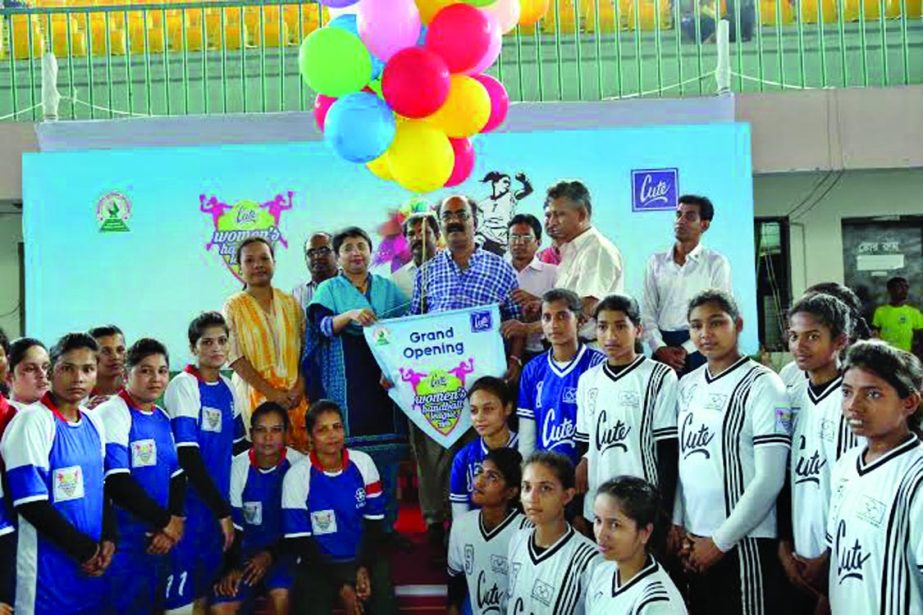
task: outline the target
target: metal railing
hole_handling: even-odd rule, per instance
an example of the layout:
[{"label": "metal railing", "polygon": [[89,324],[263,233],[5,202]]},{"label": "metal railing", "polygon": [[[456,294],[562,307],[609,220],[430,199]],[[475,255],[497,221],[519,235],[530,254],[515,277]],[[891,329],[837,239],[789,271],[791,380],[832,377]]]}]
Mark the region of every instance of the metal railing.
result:
[{"label": "metal railing", "polygon": [[[731,89],[742,92],[923,83],[923,21],[918,0],[770,0],[550,0],[548,12],[536,27],[520,27],[506,36],[500,60],[489,72],[503,80],[513,101],[595,100],[626,97],[707,95],[716,92],[716,22],[726,18],[730,27],[729,63]],[[298,72],[298,45],[305,36],[328,21],[321,5],[289,0],[251,3],[229,1],[111,6],[78,6],[0,9],[0,120],[85,119],[135,116],[307,110],[313,106],[313,94],[303,83]]]}]

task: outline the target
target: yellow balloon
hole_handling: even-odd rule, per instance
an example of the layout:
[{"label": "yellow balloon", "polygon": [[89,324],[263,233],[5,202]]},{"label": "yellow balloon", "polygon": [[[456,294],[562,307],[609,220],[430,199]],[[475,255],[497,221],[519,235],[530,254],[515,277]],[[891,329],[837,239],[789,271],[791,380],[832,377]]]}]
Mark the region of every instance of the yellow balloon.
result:
[{"label": "yellow balloon", "polygon": [[482,130],[490,117],[491,107],[490,97],[485,87],[478,80],[466,75],[459,74],[450,76],[451,82],[450,91],[445,103],[434,113],[426,118],[427,121],[437,126],[449,137],[458,138],[473,136]]},{"label": "yellow balloon", "polygon": [[441,188],[449,178],[454,166],[454,152],[447,136],[435,126],[423,121],[409,120],[398,124],[395,137],[387,153],[390,172],[396,182],[406,189],[416,193],[425,193]]},{"label": "yellow balloon", "polygon": [[521,9],[519,23],[522,26],[528,26],[533,25],[539,21],[549,11],[549,0],[520,0]]},{"label": "yellow balloon", "polygon": [[421,22],[426,25],[431,21],[435,14],[447,6],[459,3],[461,0],[415,0],[421,18]]},{"label": "yellow balloon", "polygon": [[391,173],[388,160],[388,151],[387,151],[377,158],[365,164],[370,172],[381,179],[386,180],[392,180],[394,179]]}]

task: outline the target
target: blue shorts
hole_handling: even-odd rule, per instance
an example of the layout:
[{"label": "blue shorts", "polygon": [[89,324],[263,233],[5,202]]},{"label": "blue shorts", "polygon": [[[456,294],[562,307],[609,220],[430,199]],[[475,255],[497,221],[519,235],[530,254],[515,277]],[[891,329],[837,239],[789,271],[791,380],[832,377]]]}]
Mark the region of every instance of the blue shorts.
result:
[{"label": "blue shorts", "polygon": [[164,587],[164,608],[168,610],[182,607],[191,603],[200,598],[209,596],[222,568],[223,556],[223,536],[217,521],[210,512],[194,513],[190,510],[186,522],[183,537],[171,552],[170,569],[166,576]]},{"label": "blue shorts", "polygon": [[162,589],[165,574],[168,570],[170,562],[170,555],[160,556],[148,554],[145,549],[147,540],[141,542],[133,540],[122,542],[113,557],[112,564],[103,578],[106,582],[105,613],[149,615],[162,609]]},{"label": "blue shorts", "polygon": [[235,596],[231,597],[225,596],[219,596],[213,592],[209,603],[216,604],[238,602],[249,605],[256,597],[266,594],[275,589],[291,589],[294,581],[294,563],[288,558],[284,558],[272,565],[263,579],[258,585],[252,586],[242,581]]}]

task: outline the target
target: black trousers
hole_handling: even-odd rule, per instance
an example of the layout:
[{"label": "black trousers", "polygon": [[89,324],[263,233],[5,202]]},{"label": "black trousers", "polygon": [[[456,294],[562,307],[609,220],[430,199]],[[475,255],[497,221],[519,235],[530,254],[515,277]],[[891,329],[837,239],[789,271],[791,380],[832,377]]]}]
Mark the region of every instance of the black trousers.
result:
[{"label": "black trousers", "polygon": [[690,613],[697,615],[772,615],[783,613],[784,595],[788,587],[777,555],[778,543],[777,539],[745,538],[704,574],[690,574],[688,578]]}]

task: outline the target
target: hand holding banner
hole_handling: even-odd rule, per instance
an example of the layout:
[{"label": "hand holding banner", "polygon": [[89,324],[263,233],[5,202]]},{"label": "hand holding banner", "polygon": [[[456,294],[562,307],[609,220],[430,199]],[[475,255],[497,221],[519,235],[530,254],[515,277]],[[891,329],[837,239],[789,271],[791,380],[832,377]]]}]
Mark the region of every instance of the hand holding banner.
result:
[{"label": "hand holding banner", "polygon": [[413,423],[447,449],[472,426],[467,400],[467,390],[477,378],[487,375],[501,377],[506,370],[505,350],[499,330],[500,320],[499,308],[496,304],[459,310],[384,320],[364,329],[365,338],[383,373],[394,384],[388,393]]}]

